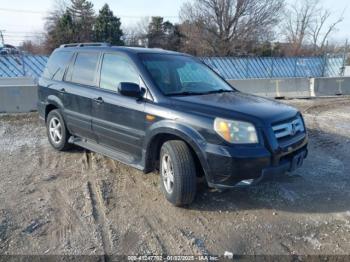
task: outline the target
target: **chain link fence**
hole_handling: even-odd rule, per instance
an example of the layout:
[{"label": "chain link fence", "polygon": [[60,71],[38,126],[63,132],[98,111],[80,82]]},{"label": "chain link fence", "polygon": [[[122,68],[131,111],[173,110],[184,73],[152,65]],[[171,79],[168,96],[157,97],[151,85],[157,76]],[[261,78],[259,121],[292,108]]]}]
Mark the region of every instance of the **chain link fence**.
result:
[{"label": "chain link fence", "polygon": [[19,77],[28,76],[38,80],[43,71],[47,62],[48,58],[47,56],[33,55],[0,55],[0,77]]},{"label": "chain link fence", "polygon": [[[344,75],[345,56],[337,55],[328,55],[317,57],[219,57],[206,57],[200,58],[202,61],[222,75],[226,79],[244,79],[267,78],[288,78],[305,77],[309,78],[314,77],[335,77]],[[48,56],[30,55],[0,55],[0,77],[14,77],[29,76],[38,79],[43,71],[48,59]]]},{"label": "chain link fence", "polygon": [[217,71],[226,79],[244,79],[267,78],[296,78],[302,77],[306,78],[317,77],[331,77],[342,76],[344,72],[345,60],[344,56],[338,55],[331,56],[330,54],[326,56],[316,57],[222,57],[208,57],[200,59],[209,66]]}]

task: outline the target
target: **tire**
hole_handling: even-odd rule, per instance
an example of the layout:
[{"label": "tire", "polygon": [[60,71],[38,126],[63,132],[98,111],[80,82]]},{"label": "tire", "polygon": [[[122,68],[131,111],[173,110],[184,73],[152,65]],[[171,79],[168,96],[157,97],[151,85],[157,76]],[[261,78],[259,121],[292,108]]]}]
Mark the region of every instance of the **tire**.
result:
[{"label": "tire", "polygon": [[[193,157],[189,148],[185,142],[178,140],[174,140],[163,143],[160,153],[160,179],[162,191],[169,202],[176,206],[183,206],[192,203],[196,194],[196,170]],[[173,181],[171,184],[171,175],[169,177],[169,167],[171,171],[170,174],[173,174]]]},{"label": "tire", "polygon": [[[71,144],[68,143],[68,138],[69,140],[70,135],[66,127],[64,120],[60,111],[60,110],[56,109],[51,111],[50,111],[47,117],[46,124],[47,133],[48,139],[53,148],[54,148],[59,151],[64,151],[70,148],[71,148]],[[60,136],[55,132],[53,131],[55,126],[54,122],[55,124],[56,122],[56,126],[58,133],[59,131]]]}]

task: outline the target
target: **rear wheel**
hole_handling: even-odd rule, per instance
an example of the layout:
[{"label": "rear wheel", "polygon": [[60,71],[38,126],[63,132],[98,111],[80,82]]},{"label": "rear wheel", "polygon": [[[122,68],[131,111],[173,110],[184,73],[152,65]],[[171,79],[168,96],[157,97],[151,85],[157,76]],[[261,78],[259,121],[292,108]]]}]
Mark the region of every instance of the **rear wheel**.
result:
[{"label": "rear wheel", "polygon": [[169,202],[176,206],[181,206],[192,203],[195,197],[196,191],[196,171],[193,157],[189,148],[185,142],[178,140],[173,140],[164,143],[161,149],[160,156],[160,175],[162,191]]},{"label": "rear wheel", "polygon": [[65,125],[65,123],[61,114],[59,110],[55,108],[55,110],[50,111],[47,117],[46,126],[48,139],[50,143],[56,150],[63,151],[69,149],[71,146],[68,142],[69,137],[69,133]]}]

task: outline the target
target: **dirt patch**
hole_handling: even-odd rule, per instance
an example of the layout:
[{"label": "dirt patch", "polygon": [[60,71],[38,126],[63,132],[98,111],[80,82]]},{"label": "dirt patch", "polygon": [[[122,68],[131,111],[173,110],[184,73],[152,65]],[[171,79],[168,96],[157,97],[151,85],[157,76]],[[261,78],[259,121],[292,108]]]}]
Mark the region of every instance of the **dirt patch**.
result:
[{"label": "dirt patch", "polygon": [[47,141],[45,129],[35,113],[0,116],[0,254],[70,254],[74,255],[107,254],[129,255],[134,254],[214,254],[223,255],[226,250],[236,255],[249,254],[350,254],[350,98],[338,98],[334,99],[288,100],[284,102],[298,107],[304,114],[310,137],[309,156],[303,167],[295,172],[250,188],[219,192],[208,189],[204,184],[200,184],[196,202],[188,208],[177,208],[170,205],[160,193],[159,178],[155,173],[146,175],[132,168],[103,156],[80,149],[62,153],[52,149]]}]

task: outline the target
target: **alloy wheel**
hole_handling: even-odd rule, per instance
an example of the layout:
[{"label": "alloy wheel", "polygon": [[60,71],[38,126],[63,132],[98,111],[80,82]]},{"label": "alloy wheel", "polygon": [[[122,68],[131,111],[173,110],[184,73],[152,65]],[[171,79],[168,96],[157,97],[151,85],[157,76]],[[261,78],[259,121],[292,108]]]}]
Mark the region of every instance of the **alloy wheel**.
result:
[{"label": "alloy wheel", "polygon": [[174,187],[174,171],[172,161],[169,155],[168,154],[164,154],[162,158],[162,168],[161,173],[164,186],[167,193],[172,194]]},{"label": "alloy wheel", "polygon": [[56,117],[52,117],[49,124],[49,130],[50,138],[53,143],[58,144],[61,142],[62,138],[62,126],[60,120]]}]

